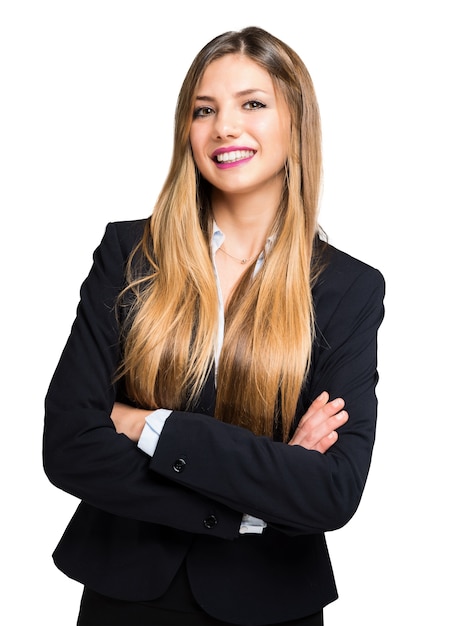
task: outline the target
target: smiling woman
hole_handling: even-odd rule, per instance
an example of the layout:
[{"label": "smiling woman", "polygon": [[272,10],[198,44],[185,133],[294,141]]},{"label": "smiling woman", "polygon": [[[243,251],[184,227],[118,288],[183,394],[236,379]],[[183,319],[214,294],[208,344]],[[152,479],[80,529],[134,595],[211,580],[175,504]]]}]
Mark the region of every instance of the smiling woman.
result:
[{"label": "smiling woman", "polygon": [[384,280],[378,271],[323,241],[317,219],[321,174],[320,115],[311,79],[297,53],[263,29],[252,27],[218,36],[199,51],[185,78],[177,104],[173,160],[151,218],[109,224],[82,289],[77,317],[47,393],[43,459],[49,480],[82,501],[53,555],[58,568],[84,585],[78,626],[213,625],[278,625],[318,626],[323,624],[323,608],[338,597],[323,533],[345,525],[358,508],[370,465],[376,424],[377,332],[383,316]]},{"label": "smiling woman", "polygon": [[227,236],[227,246],[234,254],[226,251],[223,243],[218,249],[226,254],[216,257],[216,269],[220,280],[223,299],[226,304],[245,269],[229,261],[238,257],[244,266],[243,259],[256,259],[265,246],[265,242],[275,221],[285,181],[285,165],[288,158],[290,142],[290,113],[284,98],[278,97],[271,77],[267,71],[243,54],[235,55],[230,54],[213,61],[206,69],[198,88],[190,134],[190,141],[196,165],[200,173],[212,186],[210,200],[215,221]]},{"label": "smiling woman", "polygon": [[286,101],[281,97],[277,98],[275,86],[269,73],[246,56],[241,54],[225,56],[214,61],[207,67],[199,85],[190,137],[195,162],[200,172],[214,186],[216,199],[212,201],[218,206],[223,206],[222,198],[231,194],[243,200],[244,195],[252,194],[254,204],[260,203],[262,207],[268,207],[265,224],[261,224],[263,236],[270,228],[279,204],[285,176],[284,166],[287,161],[290,143],[290,114]]}]

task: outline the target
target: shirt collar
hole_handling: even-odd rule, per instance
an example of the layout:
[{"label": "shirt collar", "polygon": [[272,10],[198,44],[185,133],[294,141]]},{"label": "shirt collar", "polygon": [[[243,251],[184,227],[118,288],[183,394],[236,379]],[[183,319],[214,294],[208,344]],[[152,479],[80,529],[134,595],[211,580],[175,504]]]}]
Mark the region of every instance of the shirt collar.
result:
[{"label": "shirt collar", "polygon": [[212,254],[214,255],[221,246],[225,240],[225,236],[218,226],[214,220],[213,222],[213,229],[211,241],[210,245],[211,245]]}]

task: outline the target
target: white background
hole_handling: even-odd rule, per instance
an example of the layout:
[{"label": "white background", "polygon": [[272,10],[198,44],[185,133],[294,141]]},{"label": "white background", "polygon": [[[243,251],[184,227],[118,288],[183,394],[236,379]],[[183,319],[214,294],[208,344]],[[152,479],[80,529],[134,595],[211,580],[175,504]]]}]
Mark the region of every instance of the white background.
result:
[{"label": "white background", "polygon": [[297,50],[312,73],[323,117],[325,177],[321,222],[333,244],[381,269],[387,280],[386,317],[380,333],[379,431],[369,480],[358,512],[345,528],[330,534],[328,539],[341,599],[326,609],[326,626],[368,626],[448,623],[449,551],[449,294],[449,242],[450,48],[446,1],[280,0],[273,2],[163,2],[127,0],[28,1],[12,0],[0,2],[0,133],[2,296],[2,451],[0,456],[2,488],[1,545],[2,594],[0,622],[9,625],[74,626],[82,587],[56,570],[50,556],[78,502],[50,485],[41,468],[41,443],[44,395],[74,317],[78,291],[108,221],[148,216],[169,166],[175,101],[183,77],[196,51],[217,34],[253,24],[267,29]]}]

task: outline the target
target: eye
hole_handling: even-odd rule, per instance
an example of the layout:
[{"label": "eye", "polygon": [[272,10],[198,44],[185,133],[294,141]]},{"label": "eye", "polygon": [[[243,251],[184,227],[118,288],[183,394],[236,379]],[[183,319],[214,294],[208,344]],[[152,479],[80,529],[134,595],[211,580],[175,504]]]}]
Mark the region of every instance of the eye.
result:
[{"label": "eye", "polygon": [[214,111],[211,107],[207,106],[201,106],[203,107],[199,107],[195,108],[193,115],[193,118],[202,118],[207,117],[213,114],[215,112]]},{"label": "eye", "polygon": [[243,106],[245,109],[250,110],[256,110],[261,108],[265,108],[266,106],[265,104],[259,101],[255,100],[248,100]]}]

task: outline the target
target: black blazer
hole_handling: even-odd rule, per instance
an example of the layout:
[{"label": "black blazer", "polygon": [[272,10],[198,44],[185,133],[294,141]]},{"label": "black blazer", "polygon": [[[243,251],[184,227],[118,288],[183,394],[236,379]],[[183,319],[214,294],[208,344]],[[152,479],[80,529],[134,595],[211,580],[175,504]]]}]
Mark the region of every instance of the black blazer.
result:
[{"label": "black blazer", "polygon": [[[55,564],[69,576],[102,594],[128,600],[152,600],[165,592],[184,560],[193,594],[204,610],[219,619],[239,624],[259,624],[283,621],[314,613],[338,597],[323,532],[341,527],[352,517],[360,501],[370,463],[375,433],[377,400],[375,395],[377,331],[383,317],[384,280],[377,270],[327,245],[327,265],[313,289],[317,329],[310,374],[298,407],[297,420],[316,396],[326,389],[332,397],[344,397],[350,419],[340,430],[338,442],[325,454],[255,436],[247,430],[212,419],[215,394],[213,378],[207,382],[195,412],[175,412],[168,418],[153,459],[148,457],[126,436],[117,434],[109,415],[118,392],[111,382],[119,357],[118,326],[114,309],[115,299],[124,282],[123,268],[132,247],[142,234],[145,220],[109,224],[100,246],[95,250],[93,267],[82,286],[77,316],[47,393],[44,435],[44,466],[51,483],[82,500],[54,553]],[[269,525],[262,535],[239,535],[239,528],[243,512],[262,518]]]}]

